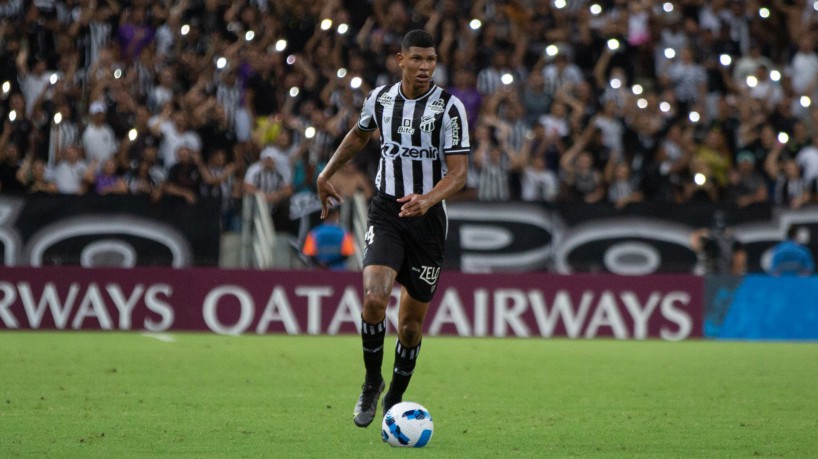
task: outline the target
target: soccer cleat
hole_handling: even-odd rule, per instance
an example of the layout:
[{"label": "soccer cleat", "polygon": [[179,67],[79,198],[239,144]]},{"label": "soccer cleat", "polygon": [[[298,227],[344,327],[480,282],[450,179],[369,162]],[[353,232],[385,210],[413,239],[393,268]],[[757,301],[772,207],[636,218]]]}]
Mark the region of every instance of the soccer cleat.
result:
[{"label": "soccer cleat", "polygon": [[361,427],[366,427],[371,424],[375,417],[376,413],[378,400],[385,387],[385,383],[382,379],[380,383],[374,384],[365,381],[362,387],[362,391],[354,410],[354,416],[353,420],[356,426]]},{"label": "soccer cleat", "polygon": [[400,398],[395,399],[391,396],[391,392],[387,391],[383,398],[382,403],[382,409],[384,417],[388,411],[396,404],[402,401]]}]

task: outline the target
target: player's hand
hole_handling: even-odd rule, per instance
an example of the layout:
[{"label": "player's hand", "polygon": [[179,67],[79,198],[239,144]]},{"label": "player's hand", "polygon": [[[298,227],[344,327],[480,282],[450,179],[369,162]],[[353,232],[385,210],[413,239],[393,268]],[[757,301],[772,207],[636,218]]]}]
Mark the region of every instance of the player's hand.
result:
[{"label": "player's hand", "polygon": [[332,184],[325,178],[320,173],[316,181],[316,186],[319,199],[321,203],[321,213],[320,218],[323,219],[327,216],[329,208],[342,202],[342,198],[337,192]]},{"label": "player's hand", "polygon": [[399,214],[400,217],[416,217],[423,216],[431,206],[431,204],[425,196],[416,194],[411,194],[397,199],[397,202],[404,204],[401,207]]}]

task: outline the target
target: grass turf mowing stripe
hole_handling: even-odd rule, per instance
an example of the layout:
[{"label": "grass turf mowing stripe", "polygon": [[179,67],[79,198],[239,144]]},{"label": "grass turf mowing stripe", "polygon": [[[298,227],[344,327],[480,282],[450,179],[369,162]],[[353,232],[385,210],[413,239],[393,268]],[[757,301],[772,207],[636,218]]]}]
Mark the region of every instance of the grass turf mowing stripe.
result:
[{"label": "grass turf mowing stripe", "polygon": [[[424,404],[435,418],[435,435],[423,452],[424,457],[728,457],[763,456],[808,457],[818,454],[817,346],[811,343],[608,341],[428,337],[406,398]],[[173,345],[129,332],[6,332],[0,333],[0,391],[0,457],[104,457],[378,457],[411,453],[389,448],[380,441],[379,421],[366,429],[355,428],[350,418],[363,376],[359,337],[224,336],[175,332]],[[387,354],[384,374],[388,376],[393,356]]]}]

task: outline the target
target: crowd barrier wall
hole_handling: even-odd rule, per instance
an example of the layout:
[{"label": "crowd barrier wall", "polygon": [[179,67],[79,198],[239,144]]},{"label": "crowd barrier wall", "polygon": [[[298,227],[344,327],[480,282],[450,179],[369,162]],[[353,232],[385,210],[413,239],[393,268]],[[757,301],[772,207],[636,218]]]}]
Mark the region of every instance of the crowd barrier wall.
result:
[{"label": "crowd barrier wall", "polygon": [[[606,205],[595,206],[454,202],[448,206],[450,226],[444,274],[426,323],[426,333],[464,336],[683,339],[703,337],[721,339],[818,339],[818,277],[775,279],[762,274],[772,247],[793,223],[809,230],[813,253],[818,242],[818,209],[777,210],[767,206],[739,209],[716,205],[668,206],[649,202],[617,211]],[[223,333],[284,333],[331,334],[356,332],[360,308],[360,273],[228,270],[216,269],[220,255],[219,202],[207,199],[194,206],[172,200],[153,202],[134,196],[112,197],[87,196],[25,197],[0,196],[0,329],[107,329],[160,331],[193,330]],[[747,248],[751,274],[741,278],[694,275],[703,258],[691,248],[690,235],[698,228],[712,228],[714,220],[726,224],[725,232]],[[394,306],[387,311],[390,329],[397,325]]]},{"label": "crowd barrier wall", "polygon": [[[640,276],[597,274],[562,275],[535,273],[476,274],[444,272],[425,324],[425,334],[473,337],[662,339],[677,340],[696,338],[764,340],[818,340],[818,276],[805,277],[656,275]],[[18,268],[0,267],[0,330],[141,330],[150,332],[203,331],[225,334],[261,334],[274,333],[324,335],[358,333],[361,305],[360,273],[315,271],[285,271],[149,268],[115,269],[68,267]],[[396,287],[387,314],[387,329],[394,330],[397,324],[397,299],[400,292]]]},{"label": "crowd barrier wall", "polygon": [[[501,203],[455,201],[448,204],[449,228],[444,270],[477,273],[519,272],[582,273],[607,273],[625,275],[646,275],[662,273],[702,273],[703,255],[691,246],[691,236],[698,230],[709,229],[716,240],[739,240],[747,251],[748,273],[763,272],[772,246],[784,238],[788,227],[795,223],[809,232],[812,250],[818,254],[818,206],[795,210],[782,210],[763,205],[740,209],[728,205],[706,204],[672,205],[654,202],[634,204],[620,210],[607,204],[589,205],[509,202]],[[0,258],[3,266],[56,266],[79,265],[86,267],[219,267],[220,252],[219,202],[210,198],[190,207],[184,200],[164,199],[156,203],[139,196],[0,196]],[[297,212],[292,213],[292,234],[299,234],[306,219]],[[313,212],[316,208],[307,206],[302,211]]]},{"label": "crowd barrier wall", "polygon": [[[283,271],[151,268],[111,269],[68,267],[0,268],[0,329],[119,330],[143,330],[153,332],[186,331],[207,331],[224,334],[345,334],[358,332],[361,307],[361,273],[314,271]],[[494,337],[547,338],[552,337],[681,340],[702,337],[704,310],[704,281],[700,276],[684,275],[621,276],[606,274],[564,275],[533,273],[511,274],[471,274],[447,271],[442,277],[425,323],[427,335],[452,335],[468,337]],[[393,331],[397,324],[397,287],[387,312],[387,328]]]}]

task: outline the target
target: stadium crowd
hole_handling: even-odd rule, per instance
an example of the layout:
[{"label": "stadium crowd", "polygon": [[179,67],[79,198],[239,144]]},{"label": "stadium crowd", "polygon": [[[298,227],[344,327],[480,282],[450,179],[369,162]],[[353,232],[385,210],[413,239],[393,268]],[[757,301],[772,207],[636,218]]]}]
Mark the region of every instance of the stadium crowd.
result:
[{"label": "stadium crowd", "polygon": [[[222,197],[226,229],[235,225],[236,199],[244,193],[263,191],[273,210],[284,208],[294,194],[312,192],[315,178],[351,125],[369,89],[400,78],[395,57],[401,35],[413,28],[426,28],[438,41],[439,64],[433,79],[462,99],[469,112],[473,153],[464,199],[545,201],[608,202],[619,208],[644,200],[680,203],[700,201],[729,202],[741,207],[763,202],[796,208],[818,200],[818,110],[812,103],[818,95],[818,7],[803,0],[599,0],[333,0],[310,2],[299,0],[0,0],[0,85],[3,123],[0,138],[0,193],[143,194],[153,199],[184,199],[193,205],[204,196]],[[371,192],[380,147],[375,139],[334,181],[341,193]]]}]

